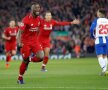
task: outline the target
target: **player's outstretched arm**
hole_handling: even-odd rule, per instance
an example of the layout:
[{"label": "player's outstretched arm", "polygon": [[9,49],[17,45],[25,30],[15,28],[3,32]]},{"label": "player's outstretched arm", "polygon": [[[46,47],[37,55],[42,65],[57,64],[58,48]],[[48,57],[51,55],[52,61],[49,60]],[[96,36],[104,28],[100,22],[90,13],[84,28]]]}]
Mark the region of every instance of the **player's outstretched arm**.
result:
[{"label": "player's outstretched arm", "polygon": [[80,20],[76,19],[70,22],[62,21],[63,22],[54,21],[54,25],[57,26],[62,26],[75,24],[80,24]]}]

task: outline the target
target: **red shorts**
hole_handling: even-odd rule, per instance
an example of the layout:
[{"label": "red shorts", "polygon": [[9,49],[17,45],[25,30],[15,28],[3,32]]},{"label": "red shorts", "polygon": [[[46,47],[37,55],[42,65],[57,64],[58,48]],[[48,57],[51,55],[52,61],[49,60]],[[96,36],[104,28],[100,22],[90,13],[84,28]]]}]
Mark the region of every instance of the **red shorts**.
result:
[{"label": "red shorts", "polygon": [[16,51],[17,50],[17,46],[16,42],[12,43],[14,42],[6,42],[5,45],[5,51],[8,52],[14,50]]},{"label": "red shorts", "polygon": [[27,44],[24,43],[23,47],[21,49],[21,53],[23,57],[24,58],[28,58],[32,52],[33,53],[36,54],[37,52],[42,50],[42,46],[37,42],[35,43],[29,44],[31,43]]},{"label": "red shorts", "polygon": [[39,40],[40,43],[43,49],[46,48],[50,48],[51,44],[50,46],[50,40]]}]

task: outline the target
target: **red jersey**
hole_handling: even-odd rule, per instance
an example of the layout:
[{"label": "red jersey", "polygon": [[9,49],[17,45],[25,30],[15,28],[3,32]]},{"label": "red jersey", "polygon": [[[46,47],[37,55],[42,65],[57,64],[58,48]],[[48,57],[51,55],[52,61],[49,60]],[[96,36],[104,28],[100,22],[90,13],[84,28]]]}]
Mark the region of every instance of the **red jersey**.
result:
[{"label": "red jersey", "polygon": [[11,42],[15,43],[16,41],[16,36],[18,31],[18,27],[10,28],[12,27],[7,27],[4,32],[4,33],[7,37],[11,37],[11,39],[10,40],[6,40],[6,43],[10,43]]},{"label": "red jersey", "polygon": [[38,37],[39,40],[45,39],[43,40],[49,40],[50,39],[50,35],[54,26],[59,26],[70,25],[72,23],[70,22],[60,22],[53,20],[52,20],[48,22],[44,20],[41,22],[41,24],[40,31]]},{"label": "red jersey", "polygon": [[40,16],[39,16],[35,18],[30,14],[26,16],[25,16],[22,21],[22,25],[20,27],[21,31],[22,29],[23,31],[21,38],[21,42],[24,43],[33,43],[37,41],[37,37],[40,25],[41,20]]}]

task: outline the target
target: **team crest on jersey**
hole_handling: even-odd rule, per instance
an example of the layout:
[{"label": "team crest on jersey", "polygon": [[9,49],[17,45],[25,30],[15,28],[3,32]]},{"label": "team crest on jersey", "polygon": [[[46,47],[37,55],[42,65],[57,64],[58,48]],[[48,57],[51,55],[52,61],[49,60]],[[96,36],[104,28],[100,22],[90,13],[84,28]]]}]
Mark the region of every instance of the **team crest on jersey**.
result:
[{"label": "team crest on jersey", "polygon": [[30,25],[33,26],[33,24]]},{"label": "team crest on jersey", "polygon": [[49,28],[45,23],[44,28],[44,30],[52,30],[52,24],[50,24]]}]

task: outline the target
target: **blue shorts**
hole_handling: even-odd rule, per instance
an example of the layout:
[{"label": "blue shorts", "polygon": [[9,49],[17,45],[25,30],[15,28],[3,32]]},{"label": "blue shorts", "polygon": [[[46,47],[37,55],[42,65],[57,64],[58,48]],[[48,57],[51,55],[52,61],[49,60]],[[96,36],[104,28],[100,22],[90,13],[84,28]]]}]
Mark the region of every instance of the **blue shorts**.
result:
[{"label": "blue shorts", "polygon": [[102,43],[100,44],[96,44],[95,47],[96,55],[102,55],[100,54],[104,55],[107,55],[108,49],[108,44],[106,43]]}]

